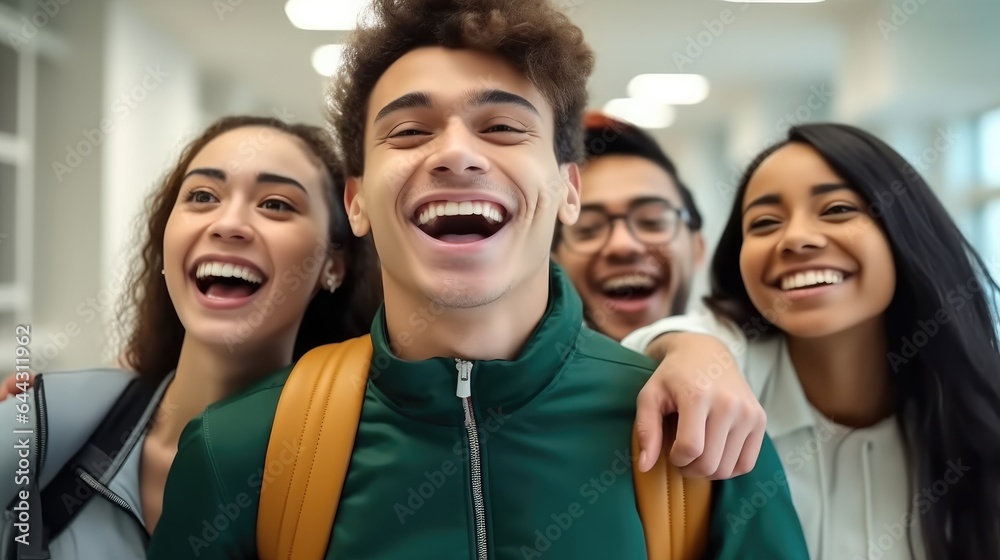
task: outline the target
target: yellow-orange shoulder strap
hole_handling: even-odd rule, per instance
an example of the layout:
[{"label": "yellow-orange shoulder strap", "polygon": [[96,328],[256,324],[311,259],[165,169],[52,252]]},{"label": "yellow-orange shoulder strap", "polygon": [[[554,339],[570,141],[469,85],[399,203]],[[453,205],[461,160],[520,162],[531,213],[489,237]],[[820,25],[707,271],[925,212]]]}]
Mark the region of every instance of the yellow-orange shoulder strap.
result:
[{"label": "yellow-orange shoulder strap", "polygon": [[[300,358],[287,379],[278,403],[266,456],[265,471],[278,473],[262,485],[257,523],[257,546],[261,560],[319,560],[325,556],[344,480],[349,466],[365,393],[372,352],[370,335],[313,349]],[[280,455],[287,441],[298,451],[292,459]],[[268,467],[291,461],[280,469]]]},{"label": "yellow-orange shoulder strap", "polygon": [[[262,487],[257,526],[257,547],[260,560],[322,560],[326,554],[340,496],[351,457],[365,393],[372,352],[371,338],[366,336],[313,349],[300,359],[287,379],[280,398],[270,436],[265,466],[269,476]],[[649,560],[700,560],[706,548],[711,497],[711,481],[684,479],[677,468],[669,463],[666,449],[649,473],[641,473],[633,461],[633,473],[638,511],[643,524]],[[632,455],[638,455],[637,437],[633,432]],[[290,459],[280,452],[297,448],[297,454]],[[268,468],[273,464],[280,464],[282,468]]]},{"label": "yellow-orange shoulder strap", "polygon": [[[648,560],[700,560],[706,551],[711,507],[711,480],[683,478],[679,469],[670,463],[668,458],[669,448],[664,446],[661,455],[653,467],[646,473],[639,472],[637,459],[632,462],[633,476],[637,505],[645,536]],[[638,458],[639,451],[637,434],[633,429],[632,456]]]}]

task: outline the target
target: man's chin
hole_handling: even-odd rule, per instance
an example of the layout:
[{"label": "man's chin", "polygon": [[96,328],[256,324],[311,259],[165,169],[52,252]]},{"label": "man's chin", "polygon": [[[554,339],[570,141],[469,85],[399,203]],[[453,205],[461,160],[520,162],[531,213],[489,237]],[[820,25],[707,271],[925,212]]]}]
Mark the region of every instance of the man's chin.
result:
[{"label": "man's chin", "polygon": [[471,283],[451,282],[443,289],[439,286],[435,289],[425,291],[425,296],[437,306],[446,309],[472,309],[485,306],[495,302],[503,296],[503,290],[489,288],[480,283]]}]

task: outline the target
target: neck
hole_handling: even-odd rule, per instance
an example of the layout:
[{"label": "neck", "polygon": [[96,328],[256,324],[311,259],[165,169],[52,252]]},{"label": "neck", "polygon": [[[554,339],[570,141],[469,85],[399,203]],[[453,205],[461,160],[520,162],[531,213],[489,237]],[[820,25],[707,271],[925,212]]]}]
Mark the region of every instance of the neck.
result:
[{"label": "neck", "polygon": [[892,414],[893,404],[887,360],[887,344],[884,320],[880,317],[849,330],[822,338],[800,338],[788,337],[789,353],[807,398],[814,407],[827,417],[842,425],[853,427],[867,427],[875,424]]},{"label": "neck", "polygon": [[280,343],[281,348],[275,348],[273,344],[263,345],[248,352],[249,348],[242,348],[236,354],[225,346],[208,345],[186,334],[182,347],[175,375],[165,392],[156,412],[149,436],[176,445],[185,426],[209,405],[235,392],[250,383],[291,363],[294,340]]},{"label": "neck", "polygon": [[515,359],[544,315],[548,303],[550,275],[547,265],[493,302],[473,308],[446,308],[423,295],[413,295],[384,273],[385,319],[390,347],[396,356],[405,360],[423,360],[435,357],[450,357],[471,360],[511,360]]}]

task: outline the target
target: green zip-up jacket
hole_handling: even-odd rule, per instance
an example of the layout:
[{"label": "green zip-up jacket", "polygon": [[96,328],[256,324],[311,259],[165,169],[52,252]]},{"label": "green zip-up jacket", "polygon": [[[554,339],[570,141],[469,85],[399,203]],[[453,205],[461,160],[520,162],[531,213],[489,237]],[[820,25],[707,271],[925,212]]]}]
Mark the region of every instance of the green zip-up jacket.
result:
[{"label": "green zip-up jacket", "polygon": [[[482,560],[575,560],[584,559],[645,560],[644,535],[634,499],[630,446],[637,394],[656,367],[650,360],[583,326],[582,303],[560,269],[553,264],[548,305],[543,318],[515,361],[471,361],[468,399],[458,398],[459,371],[470,363],[444,357],[414,362],[401,360],[392,354],[381,309],[372,328],[374,355],[357,435],[326,558],[340,560]],[[261,484],[288,465],[280,461],[264,465],[271,425],[288,368],[211,407],[184,429],[166,487],[164,510],[149,546],[150,560],[257,558],[255,532]],[[807,560],[806,546],[779,460],[767,439],[753,472],[714,484],[708,558],[728,559]],[[427,318],[414,317],[410,336],[427,328]]]}]

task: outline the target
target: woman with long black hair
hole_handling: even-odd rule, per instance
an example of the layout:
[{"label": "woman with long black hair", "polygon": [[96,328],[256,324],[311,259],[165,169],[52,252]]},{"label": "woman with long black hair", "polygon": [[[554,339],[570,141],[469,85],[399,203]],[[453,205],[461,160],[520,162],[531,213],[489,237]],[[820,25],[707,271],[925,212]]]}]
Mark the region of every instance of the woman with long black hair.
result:
[{"label": "woman with long black hair", "polygon": [[[839,124],[810,124],[791,128],[786,139],[757,156],[745,173],[712,262],[709,314],[663,319],[626,337],[624,345],[659,356],[675,332],[703,332],[725,340],[768,414],[768,431],[780,454],[812,557],[819,560],[928,558],[934,560],[1000,558],[1000,355],[997,342],[996,285],[984,260],[975,252],[919,173],[888,145],[865,131]],[[663,391],[660,371],[643,391]],[[720,369],[717,358],[706,358],[705,373]]]}]

